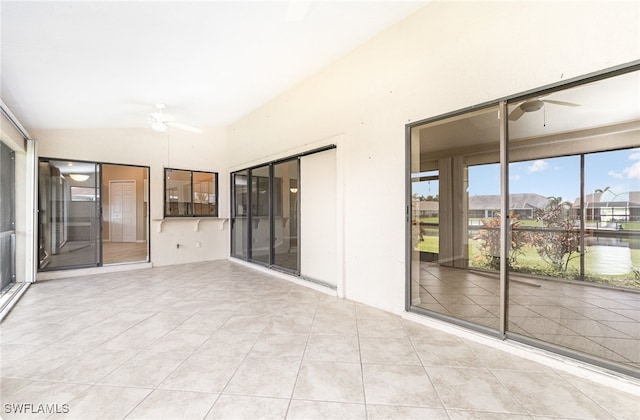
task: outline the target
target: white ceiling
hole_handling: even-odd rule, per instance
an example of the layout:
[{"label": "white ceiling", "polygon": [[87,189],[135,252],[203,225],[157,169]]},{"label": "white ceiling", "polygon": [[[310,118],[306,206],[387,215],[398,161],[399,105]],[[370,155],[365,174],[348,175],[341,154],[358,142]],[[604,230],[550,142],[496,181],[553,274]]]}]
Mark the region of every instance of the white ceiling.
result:
[{"label": "white ceiling", "polygon": [[1,32],[1,98],[27,129],[144,127],[155,103],[167,103],[167,111],[183,123],[201,127],[225,125],[233,122],[312,74],[424,5],[427,1],[200,1],[196,2],[138,1],[49,1],[39,2],[2,0],[0,4]]}]

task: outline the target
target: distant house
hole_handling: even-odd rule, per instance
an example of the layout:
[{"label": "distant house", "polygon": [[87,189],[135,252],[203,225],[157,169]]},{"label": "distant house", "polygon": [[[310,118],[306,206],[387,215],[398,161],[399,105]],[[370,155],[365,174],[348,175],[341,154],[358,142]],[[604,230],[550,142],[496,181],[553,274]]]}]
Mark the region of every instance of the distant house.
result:
[{"label": "distant house", "polygon": [[[522,219],[533,219],[535,210],[544,208],[548,202],[547,197],[537,194],[527,194],[510,194],[510,209]],[[477,195],[469,197],[468,206],[468,217],[472,219],[490,218],[499,213],[500,205],[500,195]],[[418,217],[438,217],[439,213],[439,201],[413,201],[414,211]]]},{"label": "distant house", "polygon": [[[548,203],[548,198],[538,194],[527,193],[523,194],[510,194],[509,208],[521,219],[533,219],[535,210],[544,208]],[[500,195],[478,195],[469,197],[468,206],[468,212],[469,218],[489,218],[498,214],[501,206]]]},{"label": "distant house", "polygon": [[[609,223],[612,222],[625,222],[640,221],[640,191],[634,191],[614,197],[616,200],[608,201],[601,201],[602,197],[606,193],[599,193],[587,194],[585,197],[585,220],[589,221]],[[574,200],[572,211],[574,217],[578,218],[580,210],[580,197]]]},{"label": "distant house", "polygon": [[414,207],[414,211],[417,216],[421,218],[430,217],[439,217],[439,201],[414,201],[413,203]]}]

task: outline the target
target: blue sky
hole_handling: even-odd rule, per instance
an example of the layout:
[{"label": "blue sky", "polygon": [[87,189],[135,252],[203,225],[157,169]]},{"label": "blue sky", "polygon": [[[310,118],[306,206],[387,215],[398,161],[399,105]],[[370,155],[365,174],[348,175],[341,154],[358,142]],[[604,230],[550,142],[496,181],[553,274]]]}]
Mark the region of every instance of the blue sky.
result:
[{"label": "blue sky", "polygon": [[[572,201],[580,195],[580,156],[569,156],[513,163],[509,167],[510,193],[535,193],[545,196],[560,196],[563,200]],[[626,200],[628,191],[640,191],[640,148],[598,153],[585,155],[585,194],[609,187],[609,191],[603,195],[602,200]],[[469,195],[499,194],[500,190],[499,164],[492,164],[469,167]],[[428,186],[426,182],[419,186],[415,185],[414,192],[426,195]],[[432,182],[431,189],[433,195],[434,186]]]}]

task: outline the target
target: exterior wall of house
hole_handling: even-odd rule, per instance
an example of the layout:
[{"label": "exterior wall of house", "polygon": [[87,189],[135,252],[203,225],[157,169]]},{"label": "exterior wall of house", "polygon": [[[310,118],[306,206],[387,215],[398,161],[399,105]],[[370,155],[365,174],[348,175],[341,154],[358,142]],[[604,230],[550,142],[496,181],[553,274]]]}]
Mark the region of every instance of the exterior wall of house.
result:
[{"label": "exterior wall of house", "polygon": [[[149,190],[150,200],[150,245],[151,261],[155,266],[221,259],[228,258],[228,191],[227,140],[225,128],[210,128],[199,134],[175,130],[164,133],[155,132],[148,128],[133,129],[69,130],[54,130],[34,131],[30,134],[38,140],[39,156],[43,157],[131,165],[150,166]],[[182,169],[217,172],[219,177],[219,219],[202,219],[198,225],[191,219],[174,219],[162,222],[164,198],[164,167]]]},{"label": "exterior wall of house", "polygon": [[[343,203],[337,222],[336,249],[341,249],[338,270],[344,278],[346,297],[394,312],[404,310],[406,257],[405,250],[406,203],[405,190],[405,124],[640,59],[640,3],[634,2],[597,1],[591,2],[532,2],[432,2],[417,12],[229,127],[229,166],[238,169],[327,142],[337,137],[337,196],[325,198]],[[300,222],[322,224],[324,220],[307,220],[303,214]]]}]

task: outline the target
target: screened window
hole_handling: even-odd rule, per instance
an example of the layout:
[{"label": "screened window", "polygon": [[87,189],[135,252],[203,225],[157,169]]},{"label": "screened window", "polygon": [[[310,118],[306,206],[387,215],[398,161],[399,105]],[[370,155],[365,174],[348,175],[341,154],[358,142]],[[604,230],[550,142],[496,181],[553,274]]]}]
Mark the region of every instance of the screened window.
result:
[{"label": "screened window", "polygon": [[218,187],[218,178],[217,173],[165,168],[165,198],[164,217],[218,217],[217,195]]}]

